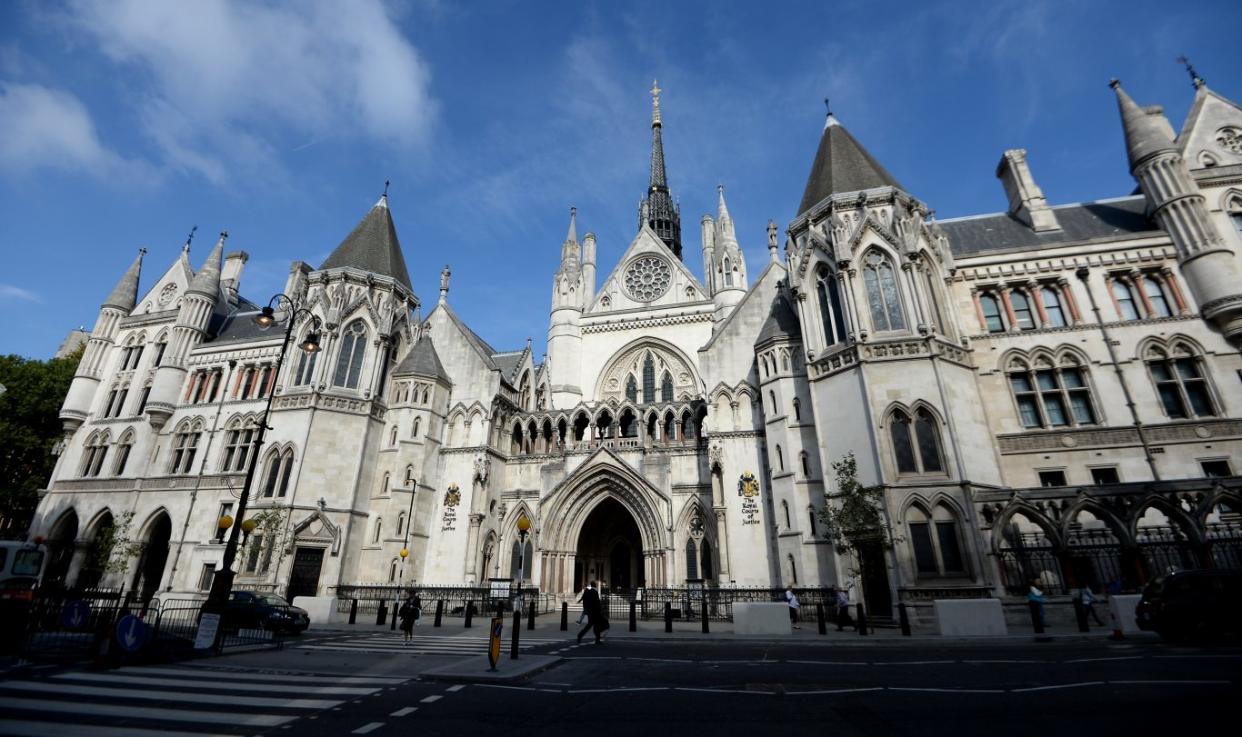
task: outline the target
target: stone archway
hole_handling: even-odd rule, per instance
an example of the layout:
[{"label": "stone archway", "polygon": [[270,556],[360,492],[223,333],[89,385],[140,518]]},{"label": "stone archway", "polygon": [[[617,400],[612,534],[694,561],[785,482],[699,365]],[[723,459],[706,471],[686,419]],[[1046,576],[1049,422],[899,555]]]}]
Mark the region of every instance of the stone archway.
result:
[{"label": "stone archway", "polygon": [[49,560],[45,569],[43,580],[46,585],[53,587],[66,587],[68,583],[67,579],[73,557],[75,553],[79,526],[78,516],[74,510],[70,509],[59,518],[53,527],[46,541],[46,546],[50,553]]},{"label": "stone archway", "polygon": [[578,536],[575,561],[574,590],[580,590],[589,581],[593,580],[610,591],[625,593],[646,585],[642,538],[637,523],[627,509],[615,499],[607,498],[598,504],[587,517]]},{"label": "stone archway", "polygon": [[142,553],[136,570],[132,588],[138,591],[139,600],[144,602],[150,600],[157,592],[162,579],[169,552],[169,546],[172,530],[171,520],[166,512],[161,509],[146,525]]}]

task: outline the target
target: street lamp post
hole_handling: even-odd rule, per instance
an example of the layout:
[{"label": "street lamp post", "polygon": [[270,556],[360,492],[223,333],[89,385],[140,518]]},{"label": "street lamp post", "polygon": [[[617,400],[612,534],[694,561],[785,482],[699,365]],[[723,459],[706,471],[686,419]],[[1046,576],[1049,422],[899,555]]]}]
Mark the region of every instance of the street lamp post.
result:
[{"label": "street lamp post", "polygon": [[[273,305],[279,305],[282,301],[291,307],[286,317],[287,323],[273,373],[273,389],[268,395],[265,409],[253,443],[253,450],[249,460],[245,479],[242,486],[236,513],[237,518],[244,519],[248,502],[250,489],[265,436],[275,393],[274,385],[279,376],[295,323],[303,313],[311,318],[312,327],[299,347],[308,354],[318,351],[320,347],[319,331],[321,324],[320,319],[306,309],[299,307],[284,294],[276,294],[254,319],[255,324],[262,328],[267,328],[278,322]],[[235,575],[233,568],[237,553],[242,525],[232,525],[220,566],[214,577],[205,609],[222,610],[230,595]]]},{"label": "street lamp post", "polygon": [[525,542],[531,524],[528,518],[522,513],[517,522],[519,537],[519,560],[517,582],[517,593],[515,598],[514,613],[513,635],[511,643],[511,659],[519,659],[519,646],[523,598],[522,597],[522,587],[524,579],[525,551]]}]

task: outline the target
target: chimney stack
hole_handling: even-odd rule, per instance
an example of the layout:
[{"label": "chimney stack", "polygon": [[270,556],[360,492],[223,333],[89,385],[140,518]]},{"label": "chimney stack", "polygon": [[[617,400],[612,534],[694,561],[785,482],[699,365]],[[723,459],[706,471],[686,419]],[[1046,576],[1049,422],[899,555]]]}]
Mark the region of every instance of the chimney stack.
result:
[{"label": "chimney stack", "polygon": [[250,256],[244,251],[234,251],[225,257],[221,275],[221,285],[231,303],[236,304],[239,300],[239,288],[242,272],[244,267]]},{"label": "chimney stack", "polygon": [[1043,193],[1034,180],[1026,160],[1026,151],[1022,149],[1011,149],[1005,151],[997,167],[996,175],[1002,182],[1009,200],[1009,212],[1037,232],[1061,230],[1055,214],[1048,205]]}]

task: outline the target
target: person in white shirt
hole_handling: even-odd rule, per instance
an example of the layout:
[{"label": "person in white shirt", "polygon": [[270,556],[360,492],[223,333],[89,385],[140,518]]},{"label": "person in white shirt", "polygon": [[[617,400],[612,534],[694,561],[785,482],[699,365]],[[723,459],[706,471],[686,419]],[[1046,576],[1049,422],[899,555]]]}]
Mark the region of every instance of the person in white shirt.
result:
[{"label": "person in white shirt", "polygon": [[785,596],[789,609],[789,614],[791,623],[794,629],[800,629],[800,602],[790,586],[786,588]]},{"label": "person in white shirt", "polygon": [[[584,607],[576,623],[577,625],[581,626],[588,615]],[[591,584],[589,582],[576,601],[581,603],[586,592],[592,588]]]}]

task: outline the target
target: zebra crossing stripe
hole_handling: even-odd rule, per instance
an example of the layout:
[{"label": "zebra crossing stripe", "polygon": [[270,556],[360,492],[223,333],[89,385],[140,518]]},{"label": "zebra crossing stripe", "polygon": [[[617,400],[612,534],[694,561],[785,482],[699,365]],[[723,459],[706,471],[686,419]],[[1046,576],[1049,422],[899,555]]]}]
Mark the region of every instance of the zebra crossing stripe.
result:
[{"label": "zebra crossing stripe", "polygon": [[[215,690],[240,690],[238,684],[214,680],[190,679],[182,679],[172,682],[165,678],[118,675],[98,673],[62,673],[51,676],[55,679],[108,683],[142,685]],[[353,696],[366,695],[379,691],[379,687],[340,687],[316,686],[312,687],[284,684],[254,683],[241,688],[255,692]]]},{"label": "zebra crossing stripe", "polygon": [[232,710],[225,712],[214,712],[180,709],[167,709],[126,705],[87,703],[67,701],[50,702],[44,699],[0,697],[0,711],[18,710],[45,713],[51,703],[55,704],[58,713],[65,713],[95,716],[123,717],[158,720],[263,727],[278,726],[292,721],[297,717],[266,714],[245,713]]},{"label": "zebra crossing stripe", "polygon": [[[150,691],[121,687],[113,688],[38,681],[10,681],[0,683],[0,690],[7,690],[85,696],[103,696],[111,700],[126,699],[176,702],[282,708],[321,709],[340,705],[344,701],[321,699],[285,699],[223,694],[209,694],[193,692],[165,691]],[[248,684],[238,687],[246,688]]]},{"label": "zebra crossing stripe", "polygon": [[372,677],[296,674],[270,674],[250,672],[210,670],[204,667],[192,667],[180,668],[142,667],[123,669],[120,673],[144,676],[149,675],[176,676],[193,678],[214,677],[231,681],[250,681],[304,683],[319,683],[360,686],[365,685],[388,686],[400,684],[409,679],[400,677]]},{"label": "zebra crossing stripe", "polygon": [[65,725],[55,723],[0,719],[0,734],[9,735],[13,737],[46,737],[50,733],[56,733],[55,727],[71,727],[72,731],[61,732],[76,737],[229,737],[230,735],[175,731],[163,729],[141,729],[130,726],[124,727],[116,727],[83,724]]}]

